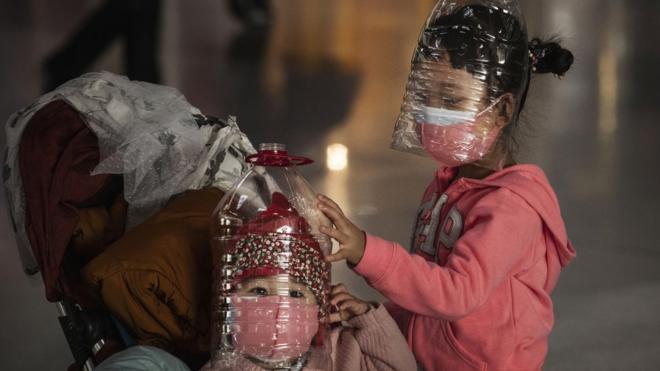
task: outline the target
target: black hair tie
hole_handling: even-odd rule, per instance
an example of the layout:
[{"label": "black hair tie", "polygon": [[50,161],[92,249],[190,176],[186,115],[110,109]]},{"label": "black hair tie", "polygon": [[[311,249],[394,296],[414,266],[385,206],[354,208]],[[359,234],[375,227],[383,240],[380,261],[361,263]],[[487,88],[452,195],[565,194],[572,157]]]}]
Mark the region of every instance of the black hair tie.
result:
[{"label": "black hair tie", "polygon": [[538,64],[541,59],[545,57],[546,50],[542,48],[539,48],[540,40],[534,38],[529,44],[529,55],[531,63],[531,67],[533,72],[537,72]]},{"label": "black hair tie", "polygon": [[536,38],[529,42],[529,53],[532,72],[539,73],[552,73],[561,77],[569,70],[573,63],[574,59],[573,55],[569,50],[565,49],[556,41],[546,42],[542,42],[540,39]]}]

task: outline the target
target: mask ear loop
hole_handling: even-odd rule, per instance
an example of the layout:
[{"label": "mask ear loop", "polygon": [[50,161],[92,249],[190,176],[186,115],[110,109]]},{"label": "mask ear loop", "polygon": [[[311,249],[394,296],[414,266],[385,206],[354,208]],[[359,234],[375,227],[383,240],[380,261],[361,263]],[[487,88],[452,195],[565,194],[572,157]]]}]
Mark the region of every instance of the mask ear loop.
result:
[{"label": "mask ear loop", "polygon": [[316,347],[323,346],[325,338],[326,333],[326,329],[324,324],[323,326],[319,326],[319,328],[313,338],[312,341],[311,346]]},{"label": "mask ear loop", "polygon": [[476,115],[475,117],[478,117],[491,110],[498,104],[500,103],[503,97],[504,96],[501,96],[498,98],[485,108]]},{"label": "mask ear loop", "polygon": [[[481,166],[486,164],[481,164],[483,158],[479,160],[474,162],[474,164],[493,170],[498,171],[503,170],[506,160],[506,156],[503,156],[499,159],[498,159],[494,167],[489,165]],[[501,96],[479,113],[476,117],[478,117],[495,108],[502,100],[504,96]],[[498,143],[501,136],[502,128],[499,128],[500,132],[497,139],[493,144],[494,145],[488,150],[492,150],[493,146],[494,146]]]}]

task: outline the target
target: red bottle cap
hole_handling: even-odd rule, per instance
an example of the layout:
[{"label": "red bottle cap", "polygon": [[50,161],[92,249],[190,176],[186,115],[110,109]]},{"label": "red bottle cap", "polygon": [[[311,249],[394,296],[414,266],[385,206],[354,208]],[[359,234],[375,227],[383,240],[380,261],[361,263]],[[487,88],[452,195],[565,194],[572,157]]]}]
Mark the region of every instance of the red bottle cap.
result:
[{"label": "red bottle cap", "polygon": [[283,167],[307,165],[313,163],[313,160],[305,157],[295,156],[290,156],[287,151],[285,146],[283,144],[273,143],[262,143],[257,154],[246,157],[246,162],[260,166]]}]

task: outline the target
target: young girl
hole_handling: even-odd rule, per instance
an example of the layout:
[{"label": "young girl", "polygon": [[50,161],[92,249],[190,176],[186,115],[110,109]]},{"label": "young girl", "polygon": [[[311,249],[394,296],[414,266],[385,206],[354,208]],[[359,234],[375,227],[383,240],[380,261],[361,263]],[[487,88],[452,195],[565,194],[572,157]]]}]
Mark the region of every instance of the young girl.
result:
[{"label": "young girl", "polygon": [[[221,314],[219,327],[227,330],[215,340],[213,361],[203,369],[208,371],[233,370],[249,371],[270,370],[365,370],[414,371],[416,367],[414,358],[396,324],[383,306],[369,304],[352,296],[343,285],[330,286],[330,267],[316,239],[308,233],[309,225],[283,195],[275,193],[269,207],[243,226],[244,231],[236,242],[231,268],[227,265],[219,274],[230,269],[231,291],[225,302],[229,306]],[[328,324],[337,324],[332,330]],[[343,320],[347,326],[339,325]]]},{"label": "young girl", "polygon": [[[406,347],[405,339],[399,332],[394,321],[382,305],[375,306],[353,297],[342,284],[331,287],[330,303],[341,309],[321,320],[326,323],[338,323],[345,321],[347,325],[335,327],[329,336],[332,356],[331,370],[322,362],[317,362],[313,354],[308,352],[318,327],[314,325],[318,314],[318,302],[309,287],[294,281],[284,275],[254,278],[245,282],[245,289],[240,292],[237,306],[242,314],[238,321],[243,327],[243,332],[235,335],[234,344],[246,356],[228,368],[217,367],[218,370],[256,371],[276,369],[281,370],[317,370],[412,371],[416,370],[414,358]],[[309,317],[307,324],[289,319],[305,317]],[[215,369],[210,363],[203,370],[210,371]]]},{"label": "young girl", "polygon": [[567,237],[556,196],[542,170],[536,166],[516,164],[515,156],[519,125],[518,116],[524,105],[531,73],[552,73],[562,76],[573,62],[572,54],[553,42],[527,41],[526,29],[516,3],[510,0],[491,1],[481,0],[464,5],[442,0],[434,9],[419,40],[401,113],[394,134],[393,148],[429,155],[438,163],[438,170],[423,197],[409,253],[405,247],[362,232],[346,218],[339,207],[327,197],[319,196],[319,206],[336,226],[321,230],[339,242],[340,248],[328,261],[347,260],[358,273],[392,302],[386,305],[405,336],[419,364],[426,370],[541,370],[547,352],[548,338],[554,321],[551,295],[561,270],[576,255]]}]

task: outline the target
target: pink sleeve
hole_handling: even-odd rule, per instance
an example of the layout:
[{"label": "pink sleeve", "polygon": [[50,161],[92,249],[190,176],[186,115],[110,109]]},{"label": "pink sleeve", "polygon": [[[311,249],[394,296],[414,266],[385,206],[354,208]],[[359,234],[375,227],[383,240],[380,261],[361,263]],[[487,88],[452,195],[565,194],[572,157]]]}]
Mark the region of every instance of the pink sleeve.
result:
[{"label": "pink sleeve", "polygon": [[525,262],[525,258],[533,255],[533,244],[542,232],[541,220],[537,213],[519,197],[504,189],[500,189],[483,198],[465,217],[464,232],[455,245],[446,265],[441,266],[409,252],[398,244],[368,234],[365,254],[354,270],[365,278],[372,286],[397,305],[415,314],[450,320],[456,320],[466,316],[484,302],[509,274]]},{"label": "pink sleeve", "polygon": [[380,305],[362,315],[355,317],[347,322],[350,327],[343,327],[335,348],[335,370],[387,371],[417,371],[415,359],[405,339],[384,307]]}]

